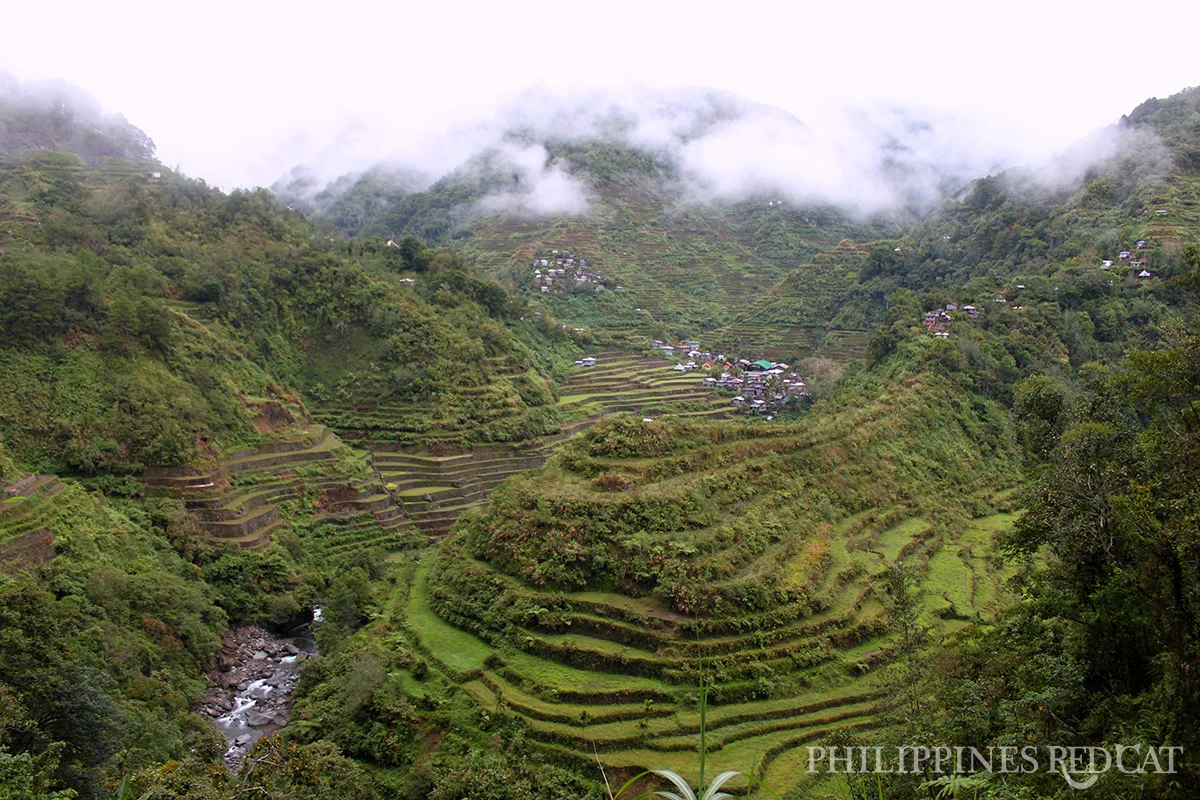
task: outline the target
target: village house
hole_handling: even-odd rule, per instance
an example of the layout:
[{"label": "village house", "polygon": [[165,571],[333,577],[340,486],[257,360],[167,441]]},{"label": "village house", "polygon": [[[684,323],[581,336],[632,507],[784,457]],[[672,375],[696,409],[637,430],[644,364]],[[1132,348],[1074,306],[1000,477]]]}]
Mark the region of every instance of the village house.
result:
[{"label": "village house", "polygon": [[936,333],[942,331],[948,323],[952,321],[952,316],[944,307],[940,307],[935,310],[924,313],[922,323],[924,331],[928,333]]},{"label": "village house", "polygon": [[653,339],[650,346],[668,357],[685,354],[689,360],[673,364],[670,368],[679,374],[704,369],[708,374],[700,380],[701,385],[712,389],[729,391],[734,395],[731,399],[732,404],[746,412],[769,413],[781,408],[793,398],[806,396],[807,388],[803,379],[791,370],[786,362],[774,362],[764,359],[754,361],[739,359],[734,364],[723,354],[700,350],[698,340],[682,341],[672,345]]},{"label": "village house", "polygon": [[[550,291],[557,291],[553,278],[558,278],[564,281],[561,285],[592,288],[597,291],[607,290],[607,286],[600,272],[587,270],[587,259],[577,258],[569,251],[552,250],[550,259],[542,258],[540,253],[533,258],[535,285],[539,285],[541,293],[549,293],[545,287],[551,287]],[[572,284],[564,284],[567,277],[572,279]]]}]

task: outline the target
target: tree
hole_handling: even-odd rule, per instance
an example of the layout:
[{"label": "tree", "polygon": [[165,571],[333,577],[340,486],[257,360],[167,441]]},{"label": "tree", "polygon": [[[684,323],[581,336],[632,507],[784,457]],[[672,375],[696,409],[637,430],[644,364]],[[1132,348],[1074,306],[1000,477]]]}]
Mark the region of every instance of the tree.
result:
[{"label": "tree", "polygon": [[403,263],[406,268],[419,272],[425,271],[428,266],[429,257],[424,244],[414,236],[406,236],[398,246]]}]

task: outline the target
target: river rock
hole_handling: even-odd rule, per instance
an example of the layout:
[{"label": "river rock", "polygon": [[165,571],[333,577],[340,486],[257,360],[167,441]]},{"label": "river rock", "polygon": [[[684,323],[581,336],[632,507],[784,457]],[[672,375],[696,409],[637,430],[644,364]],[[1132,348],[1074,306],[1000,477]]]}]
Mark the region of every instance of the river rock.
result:
[{"label": "river rock", "polygon": [[[217,656],[214,672],[209,673],[209,686],[204,699],[194,710],[216,721],[229,738],[225,762],[230,771],[236,772],[240,767],[248,749],[263,732],[275,730],[287,724],[290,715],[291,693],[298,680],[299,663],[305,655],[304,650],[257,626],[245,626],[226,633],[222,640],[225,649]],[[248,687],[257,681],[261,681],[252,693]],[[233,711],[239,708],[243,709],[235,715]]]}]

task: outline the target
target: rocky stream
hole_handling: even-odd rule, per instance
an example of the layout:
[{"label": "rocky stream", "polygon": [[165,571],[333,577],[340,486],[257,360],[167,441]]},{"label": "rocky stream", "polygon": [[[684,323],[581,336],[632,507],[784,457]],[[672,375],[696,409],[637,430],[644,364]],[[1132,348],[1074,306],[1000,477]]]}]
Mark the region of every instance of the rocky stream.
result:
[{"label": "rocky stream", "polygon": [[[226,765],[235,772],[239,769],[247,753],[259,739],[282,728],[289,720],[293,690],[299,677],[300,665],[304,658],[317,652],[310,625],[305,624],[283,634],[276,634],[256,625],[243,626],[226,632],[216,668],[208,675],[211,685],[195,711],[214,720],[227,740]],[[319,621],[321,612],[317,609],[313,620]]]}]

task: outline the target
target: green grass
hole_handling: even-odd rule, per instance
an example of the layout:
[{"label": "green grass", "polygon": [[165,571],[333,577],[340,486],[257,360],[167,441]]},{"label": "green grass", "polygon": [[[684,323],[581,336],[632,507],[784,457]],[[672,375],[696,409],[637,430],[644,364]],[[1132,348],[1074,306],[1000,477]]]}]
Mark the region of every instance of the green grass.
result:
[{"label": "green grass", "polygon": [[610,606],[649,616],[674,616],[663,603],[655,598],[633,597],[611,592],[589,591],[570,592],[568,596],[573,599]]},{"label": "green grass", "polygon": [[584,635],[571,633],[563,634],[538,633],[538,638],[550,643],[574,648],[584,651],[637,658],[654,659],[653,653],[616,642]]},{"label": "green grass", "polygon": [[558,401],[558,405],[564,405],[578,402],[589,399],[593,397],[606,396],[612,394],[612,392],[594,392],[596,393],[576,394],[561,396]]},{"label": "green grass", "polygon": [[409,627],[429,652],[453,671],[459,674],[482,669],[485,659],[495,651],[489,645],[475,637],[445,622],[429,608],[426,582],[427,567],[420,567],[415,574],[406,613]]},{"label": "green grass", "polygon": [[926,520],[919,518],[910,518],[880,534],[875,543],[873,549],[880,552],[890,561],[898,560],[901,550],[917,536],[930,529],[930,523]]},{"label": "green grass", "polygon": [[583,670],[567,666],[521,652],[514,652],[504,655],[505,663],[518,675],[543,687],[561,690],[585,693],[613,693],[647,691],[662,691],[662,683],[652,679]]},{"label": "green grass", "polygon": [[[486,707],[493,707],[496,701],[497,689],[510,710],[521,714],[530,720],[531,725],[538,725],[540,720],[558,721],[583,727],[584,713],[589,722],[601,723],[618,719],[637,719],[645,716],[645,705],[641,703],[610,703],[600,704],[568,703],[557,700],[552,702],[524,691],[496,673],[486,670],[483,678],[467,683],[462,686]],[[654,714],[671,714],[674,707],[661,702],[655,708]]]},{"label": "green grass", "polygon": [[927,570],[921,582],[921,587],[935,607],[944,607],[948,601],[960,615],[968,615],[975,609],[972,600],[972,572],[962,560],[956,548],[944,547],[938,550],[930,557]]},{"label": "green grass", "polygon": [[426,494],[435,494],[439,492],[450,491],[456,488],[452,486],[434,485],[428,485],[401,490],[395,493],[401,497],[411,497],[422,496]]},{"label": "green grass", "polygon": [[1009,531],[1020,517],[1020,513],[1001,513],[973,519],[969,523],[962,537],[963,541],[972,544],[981,544],[985,546],[990,546],[992,537],[999,533]]}]

